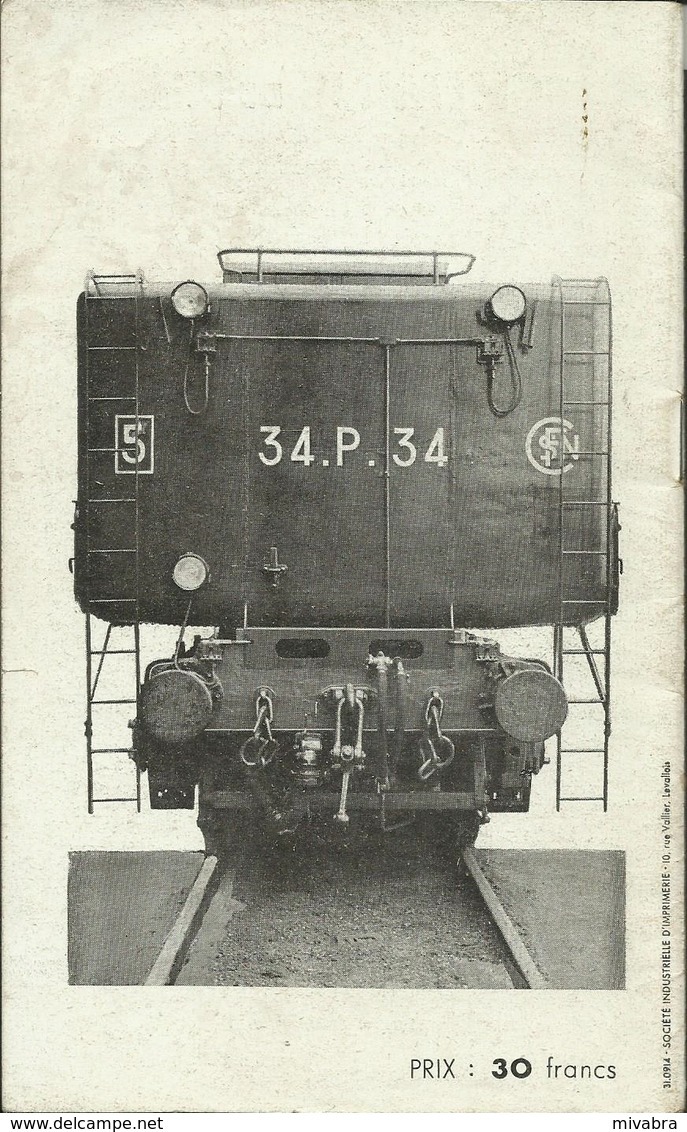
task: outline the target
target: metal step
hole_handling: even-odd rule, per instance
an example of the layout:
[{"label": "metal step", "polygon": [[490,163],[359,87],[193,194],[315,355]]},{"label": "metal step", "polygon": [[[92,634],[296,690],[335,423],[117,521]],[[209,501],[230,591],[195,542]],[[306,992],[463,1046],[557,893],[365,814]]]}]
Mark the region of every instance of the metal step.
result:
[{"label": "metal step", "polygon": [[605,655],[605,649],[592,649],[588,650],[584,649],[562,649],[562,655],[580,655],[584,656],[593,655]]},{"label": "metal step", "polygon": [[559,798],[559,802],[607,802],[604,796],[561,796]]},{"label": "metal step", "polygon": [[122,796],[120,797],[105,797],[101,798],[95,797],[91,797],[91,804],[106,803],[131,802],[140,804],[140,798],[137,796]]},{"label": "metal step", "polygon": [[124,597],[104,598],[99,598],[89,597],[89,604],[102,604],[125,603],[130,604],[132,603],[137,604],[138,600],[137,598]]},{"label": "metal step", "polygon": [[91,650],[90,655],[93,656],[116,655],[136,655],[136,649],[109,649],[107,650]]},{"label": "metal step", "polygon": [[91,748],[91,754],[125,753],[130,754],[133,748],[129,747],[114,747],[112,748]]},{"label": "metal step", "polygon": [[569,598],[560,600],[562,605],[577,605],[605,606],[608,604],[607,599],[591,599]]},{"label": "metal step", "polygon": [[563,499],[561,502],[563,507],[568,506],[597,506],[604,507],[610,510],[612,506],[607,500],[579,500]]},{"label": "metal step", "polygon": [[99,700],[91,699],[91,706],[100,705],[133,705],[137,703],[137,699],[103,699]]},{"label": "metal step", "polygon": [[604,748],[561,748],[561,754],[581,753],[590,754],[604,754]]}]

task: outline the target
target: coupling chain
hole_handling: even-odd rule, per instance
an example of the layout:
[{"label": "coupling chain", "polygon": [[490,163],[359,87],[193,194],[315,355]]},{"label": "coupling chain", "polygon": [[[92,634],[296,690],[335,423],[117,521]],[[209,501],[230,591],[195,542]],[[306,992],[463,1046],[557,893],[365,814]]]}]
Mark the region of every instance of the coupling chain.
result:
[{"label": "coupling chain", "polygon": [[279,744],[273,737],[271,725],[273,717],[273,703],[268,690],[260,689],[256,698],[256,721],[252,734],[241,747],[239,753],[241,761],[249,768],[265,768],[272,762],[279,748]]},{"label": "coupling chain", "polygon": [[442,732],[440,722],[444,708],[443,698],[435,691],[430,696],[425,713],[426,731],[420,740],[420,753],[423,761],[417,773],[420,781],[427,781],[432,775],[450,765],[455,756],[455,747],[450,738]]}]

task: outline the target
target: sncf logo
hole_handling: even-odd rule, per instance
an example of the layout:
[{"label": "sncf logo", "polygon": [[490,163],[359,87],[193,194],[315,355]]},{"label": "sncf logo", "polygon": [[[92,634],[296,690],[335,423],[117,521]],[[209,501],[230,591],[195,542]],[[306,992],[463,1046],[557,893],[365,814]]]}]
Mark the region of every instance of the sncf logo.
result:
[{"label": "sncf logo", "polygon": [[580,450],[579,437],[572,423],[559,417],[549,417],[538,421],[530,430],[527,436],[525,447],[528,460],[536,470],[547,475],[559,475],[570,470],[578,459]]}]

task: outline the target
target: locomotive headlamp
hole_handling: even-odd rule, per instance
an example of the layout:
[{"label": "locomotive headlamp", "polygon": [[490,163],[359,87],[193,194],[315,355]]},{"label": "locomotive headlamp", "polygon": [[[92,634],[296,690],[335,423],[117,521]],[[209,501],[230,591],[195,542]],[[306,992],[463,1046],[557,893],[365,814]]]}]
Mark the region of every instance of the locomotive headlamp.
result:
[{"label": "locomotive headlamp", "polygon": [[176,312],[182,317],[188,319],[196,319],[202,317],[207,311],[209,307],[209,300],[207,292],[201,284],[193,281],[186,281],[177,285],[171,293],[171,302]]},{"label": "locomotive headlamp", "polygon": [[173,580],[180,589],[189,592],[196,591],[205,583],[209,575],[208,566],[200,556],[192,553],[186,553],[179,558],[173,570]]},{"label": "locomotive headlamp", "polygon": [[524,293],[517,287],[513,285],[503,285],[493,293],[488,303],[489,310],[497,320],[508,325],[512,325],[521,319],[526,309],[526,299]]}]

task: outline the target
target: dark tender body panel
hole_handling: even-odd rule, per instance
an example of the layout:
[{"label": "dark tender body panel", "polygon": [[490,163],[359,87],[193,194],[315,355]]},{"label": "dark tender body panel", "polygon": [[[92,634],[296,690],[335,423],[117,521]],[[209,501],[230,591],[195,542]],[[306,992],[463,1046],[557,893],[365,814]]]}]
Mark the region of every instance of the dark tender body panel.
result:
[{"label": "dark tender body panel", "polygon": [[[178,317],[170,304],[171,285],[143,286],[138,297],[114,290],[106,302],[79,301],[79,496],[76,527],[75,592],[82,608],[113,623],[129,623],[136,590],[140,621],[181,624],[190,600],[171,579],[178,557],[191,550],[207,562],[211,579],[193,596],[191,624],[241,625],[246,602],[256,626],[433,627],[446,624],[452,604],[456,624],[482,629],[558,622],[562,592],[568,596],[563,619],[569,625],[591,620],[605,611],[608,549],[614,577],[617,554],[606,542],[605,506],[568,507],[561,547],[561,479],[568,500],[606,500],[609,305],[604,280],[567,314],[563,359],[560,285],[553,285],[526,286],[528,344],[512,332],[522,383],[522,401],[509,415],[497,417],[488,404],[486,365],[475,342],[495,332],[484,322],[484,304],[494,287],[464,283],[444,287],[227,284],[209,289],[210,313],[196,325]],[[562,363],[570,444],[563,475],[556,471],[550,418],[560,420]],[[495,406],[509,402],[513,372],[502,335],[492,391]],[[131,423],[136,421],[136,383],[144,458],[134,472]],[[131,504],[134,477],[138,480],[138,555]],[[196,349],[197,333],[213,334],[212,353]],[[287,570],[273,583],[271,547]],[[208,394],[205,408],[205,358],[208,362]]]}]

